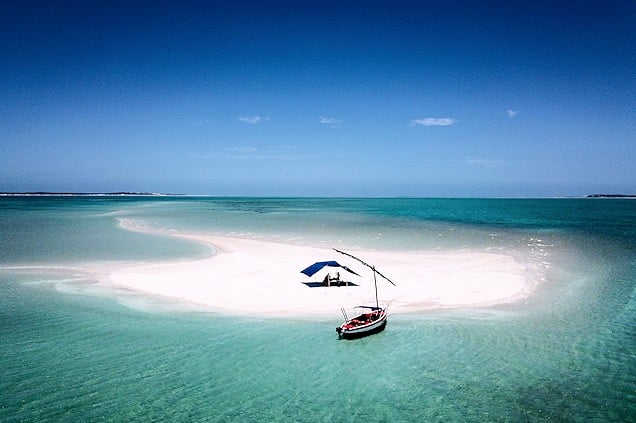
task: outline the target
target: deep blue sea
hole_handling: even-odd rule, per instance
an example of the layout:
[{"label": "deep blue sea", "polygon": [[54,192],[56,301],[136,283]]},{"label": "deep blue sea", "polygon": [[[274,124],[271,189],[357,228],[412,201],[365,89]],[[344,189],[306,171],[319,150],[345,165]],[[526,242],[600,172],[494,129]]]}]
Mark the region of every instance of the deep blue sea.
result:
[{"label": "deep blue sea", "polygon": [[[615,199],[347,199],[158,197],[0,197],[0,422],[82,421],[357,422],[636,422],[636,200]],[[342,321],[335,304],[333,318],[311,320],[222,315],[167,299],[111,288],[98,283],[97,273],[117,264],[198,258],[214,253],[205,246],[158,233],[173,230],[254,238],[294,244],[393,250],[457,251],[502,251],[513,255],[541,276],[532,295],[517,303],[489,307],[436,310],[411,314],[392,314],[385,332],[355,341],[338,340],[334,327]],[[123,230],[122,218],[159,230],[155,235]]]}]

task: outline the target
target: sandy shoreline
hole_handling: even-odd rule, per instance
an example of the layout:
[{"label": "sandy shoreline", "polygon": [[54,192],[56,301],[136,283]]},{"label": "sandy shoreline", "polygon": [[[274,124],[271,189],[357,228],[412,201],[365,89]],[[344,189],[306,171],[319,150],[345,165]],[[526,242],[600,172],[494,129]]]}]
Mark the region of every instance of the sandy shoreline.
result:
[{"label": "sandy shoreline", "polygon": [[[210,257],[195,260],[134,265],[116,269],[108,275],[107,282],[116,286],[202,305],[221,312],[252,315],[265,314],[280,316],[317,315],[334,315],[342,307],[350,309],[357,305],[375,303],[372,272],[359,263],[330,249],[289,245],[257,240],[196,234],[171,233],[171,235],[207,244],[218,252]],[[380,278],[378,282],[380,304],[389,306],[392,313],[422,311],[430,309],[486,306],[516,301],[529,295],[531,285],[525,274],[525,266],[509,255],[458,251],[454,252],[347,251],[374,265],[398,285],[394,287]],[[310,288],[302,282],[319,282],[327,270],[310,278],[299,272],[315,261],[335,260],[355,270],[361,277],[350,275],[350,280],[359,286]],[[131,230],[143,230],[139,228],[126,227]]]}]

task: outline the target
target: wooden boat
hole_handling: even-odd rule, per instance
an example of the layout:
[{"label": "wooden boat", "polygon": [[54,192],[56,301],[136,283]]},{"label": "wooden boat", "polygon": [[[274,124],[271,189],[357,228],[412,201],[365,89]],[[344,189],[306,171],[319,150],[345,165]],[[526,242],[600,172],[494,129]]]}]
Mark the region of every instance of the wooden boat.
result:
[{"label": "wooden boat", "polygon": [[359,308],[369,309],[367,312],[363,312],[352,319],[348,319],[344,310],[343,313],[345,316],[345,321],[343,324],[336,328],[339,337],[347,339],[353,339],[381,332],[385,329],[387,321],[387,312],[386,308],[382,308],[367,306],[359,306]]},{"label": "wooden boat", "polygon": [[370,335],[381,332],[385,329],[387,322],[387,309],[379,306],[377,283],[377,279],[376,275],[379,275],[395,286],[393,282],[381,273],[376,270],[375,266],[371,265],[352,255],[334,248],[335,251],[348,256],[360,262],[366,266],[372,269],[374,277],[376,306],[359,306],[356,308],[367,309],[368,311],[357,314],[354,318],[349,319],[344,309],[341,309],[345,320],[336,330],[340,338],[352,339]]}]

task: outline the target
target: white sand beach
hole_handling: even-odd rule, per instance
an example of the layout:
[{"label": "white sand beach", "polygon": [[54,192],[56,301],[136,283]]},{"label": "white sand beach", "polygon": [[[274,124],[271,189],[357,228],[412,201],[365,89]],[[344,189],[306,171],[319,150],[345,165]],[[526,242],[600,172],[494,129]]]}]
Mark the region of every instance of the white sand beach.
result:
[{"label": "white sand beach", "polygon": [[[355,260],[328,249],[292,245],[249,239],[193,234],[176,233],[172,235],[213,246],[219,253],[203,259],[127,266],[115,270],[107,278],[108,282],[117,286],[206,306],[217,311],[250,315],[265,314],[278,316],[319,315],[332,315],[342,307],[349,309],[362,304],[371,305],[375,303],[372,271]],[[530,294],[532,284],[525,277],[525,266],[510,256],[495,253],[455,252],[346,251],[373,265],[398,285],[394,286],[378,277],[379,302],[389,307],[392,313],[421,311],[442,308],[473,307],[485,306],[516,301]],[[327,268],[310,278],[299,271],[315,262],[335,260],[359,273],[360,277],[336,268]],[[358,286],[324,287],[309,287],[302,282],[320,282],[328,270],[333,275],[339,270],[342,278],[354,282]]]}]

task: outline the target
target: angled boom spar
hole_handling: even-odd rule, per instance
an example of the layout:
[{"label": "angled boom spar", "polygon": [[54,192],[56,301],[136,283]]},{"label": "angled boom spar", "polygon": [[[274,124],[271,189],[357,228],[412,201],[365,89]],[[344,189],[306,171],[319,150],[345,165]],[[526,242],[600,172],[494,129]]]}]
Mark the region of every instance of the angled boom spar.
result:
[{"label": "angled boom spar", "polygon": [[396,284],[377,270],[375,267],[354,256],[350,254],[334,248],[335,251],[342,254],[350,257],[358,261],[366,266],[370,268],[376,273],[385,279],[393,285],[396,286]]}]

